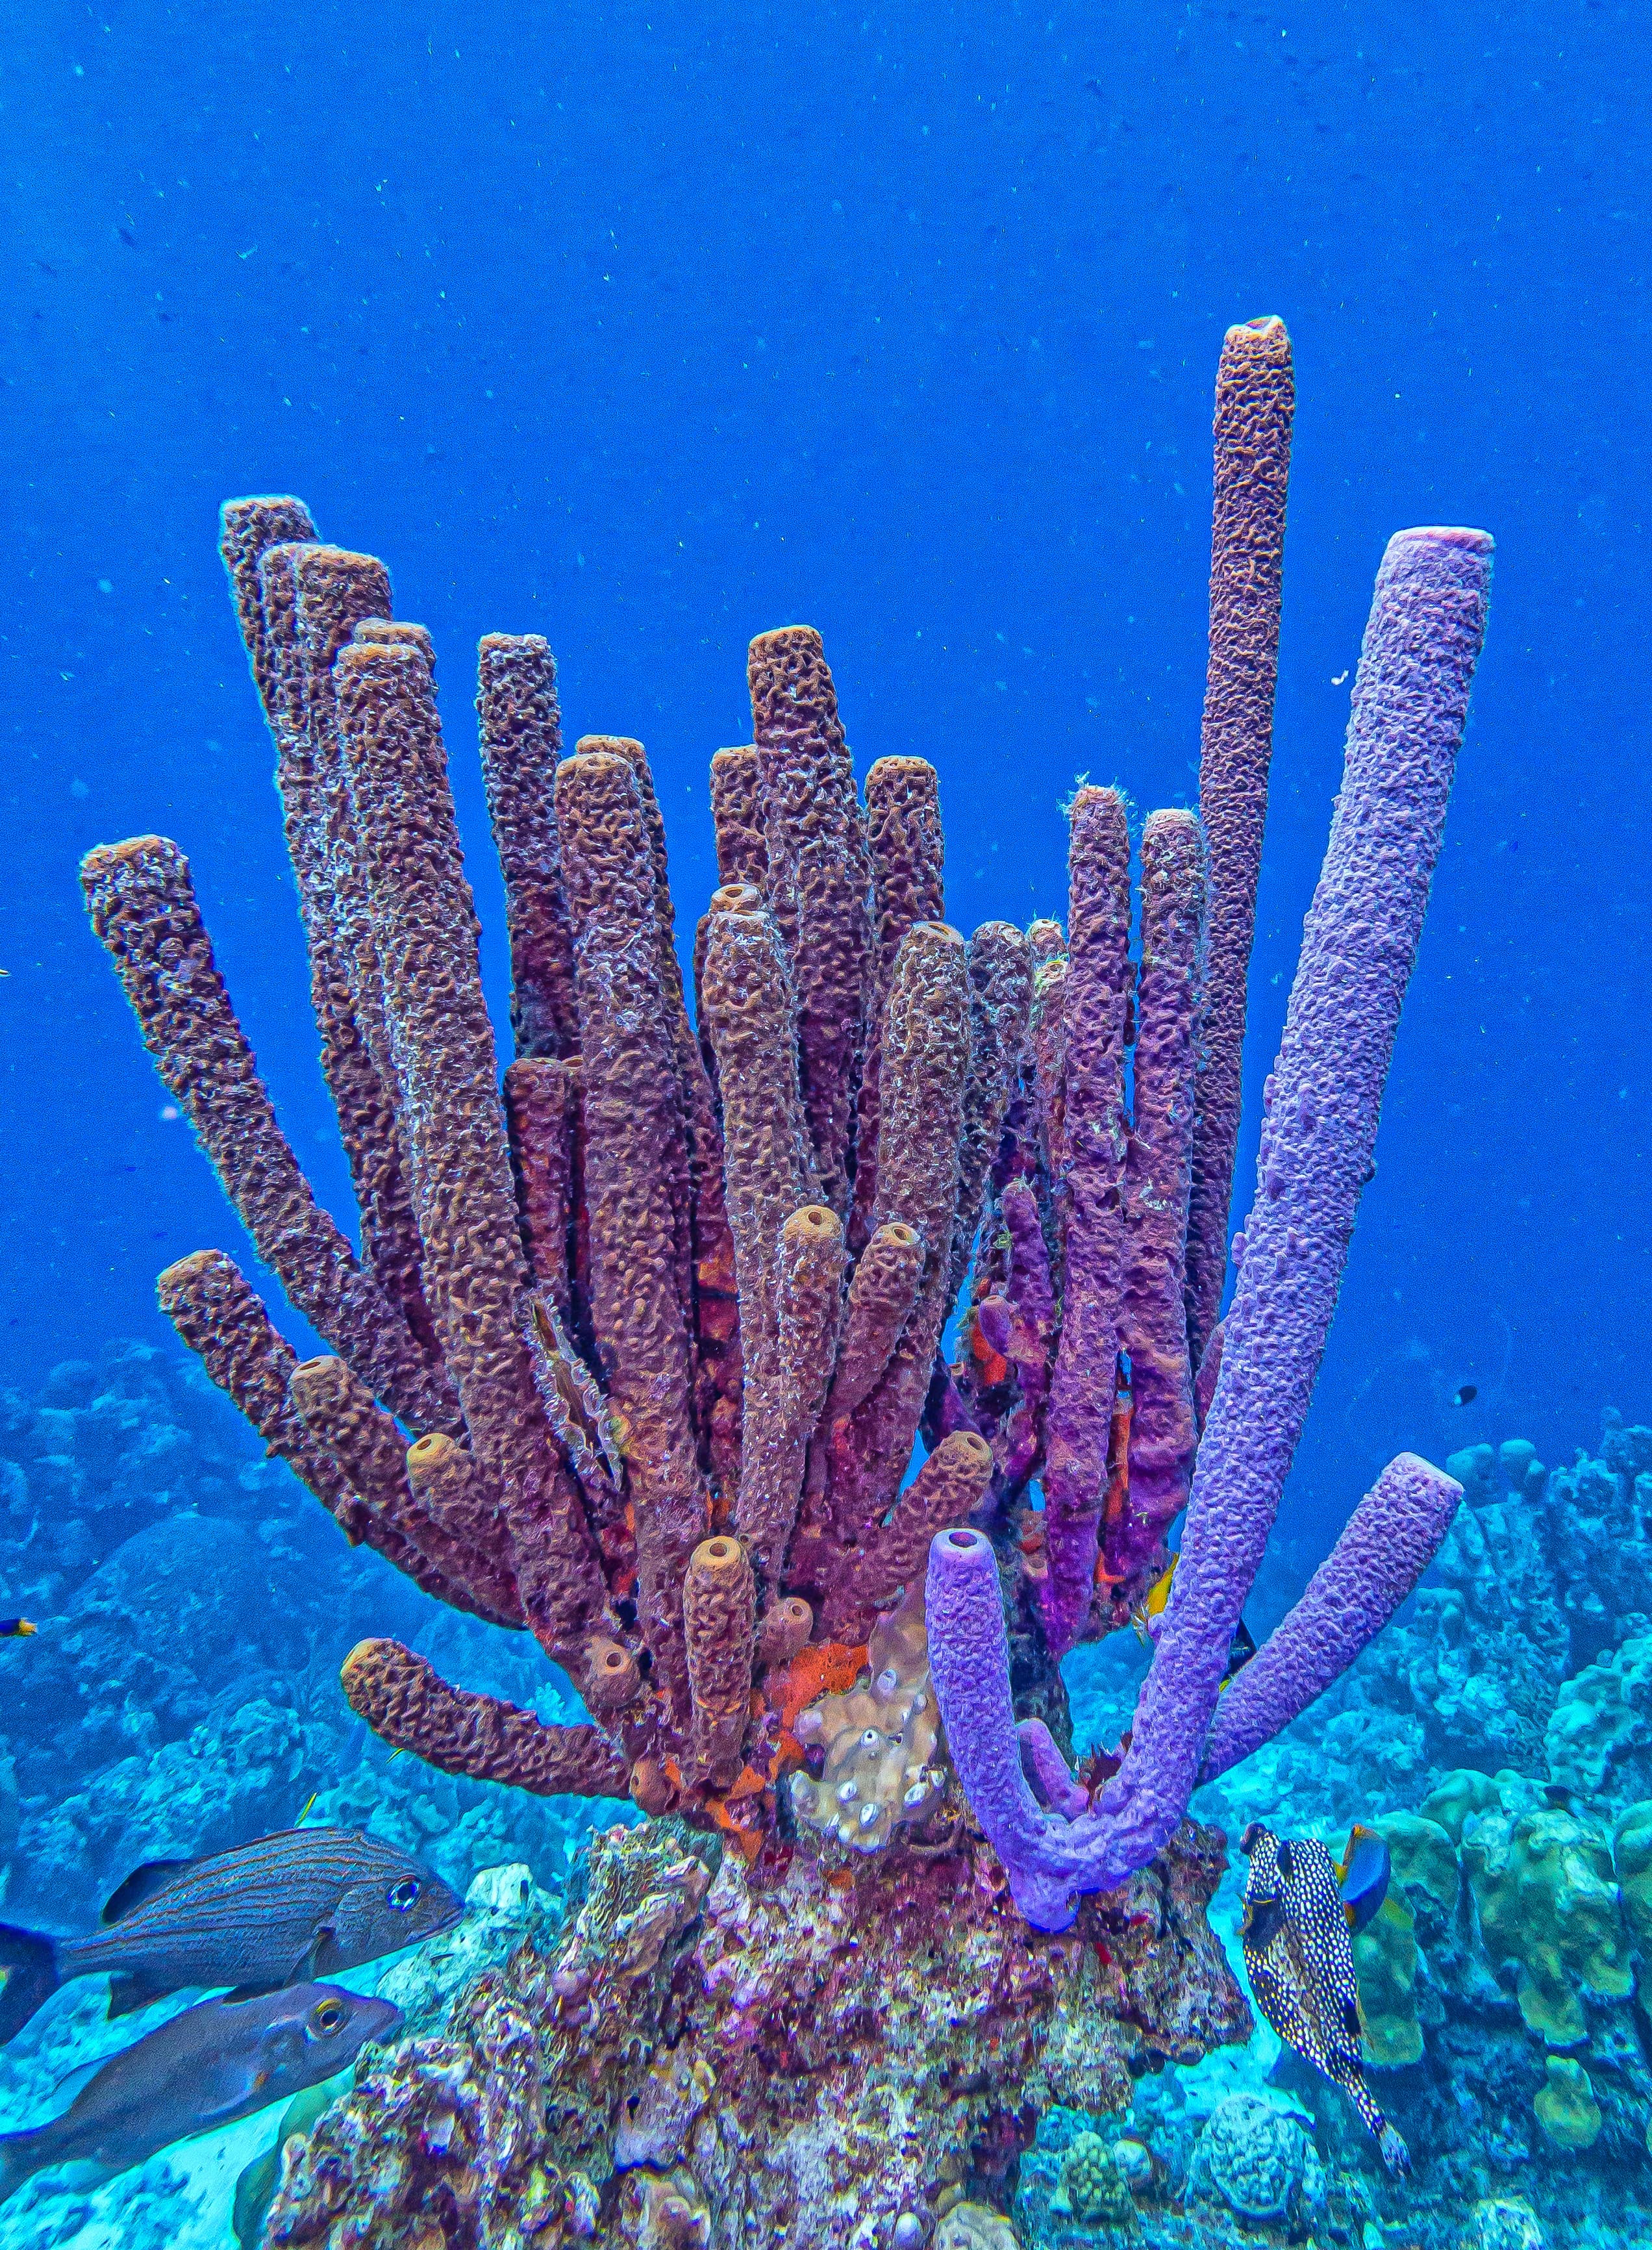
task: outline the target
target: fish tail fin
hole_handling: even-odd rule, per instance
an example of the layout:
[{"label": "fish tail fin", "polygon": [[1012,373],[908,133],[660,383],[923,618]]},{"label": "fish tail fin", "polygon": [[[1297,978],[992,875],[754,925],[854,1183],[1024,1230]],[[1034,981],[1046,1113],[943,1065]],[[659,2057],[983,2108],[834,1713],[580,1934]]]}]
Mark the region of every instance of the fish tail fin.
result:
[{"label": "fish tail fin", "polygon": [[24,2184],[39,2167],[32,2157],[29,2145],[36,2137],[32,2131],[0,2136],[0,2205]]},{"label": "fish tail fin", "polygon": [[1397,2178],[1408,2174],[1411,2167],[1408,2145],[1397,2129],[1384,2119],[1378,2135],[1379,2150],[1385,2166],[1390,2175]]},{"label": "fish tail fin", "polygon": [[[53,1939],[15,1926],[0,1923],[0,1971],[3,1971],[3,1982],[0,1984],[0,2048],[10,2041],[58,1988],[61,1980]],[[0,2140],[0,2152],[6,2145]]]}]

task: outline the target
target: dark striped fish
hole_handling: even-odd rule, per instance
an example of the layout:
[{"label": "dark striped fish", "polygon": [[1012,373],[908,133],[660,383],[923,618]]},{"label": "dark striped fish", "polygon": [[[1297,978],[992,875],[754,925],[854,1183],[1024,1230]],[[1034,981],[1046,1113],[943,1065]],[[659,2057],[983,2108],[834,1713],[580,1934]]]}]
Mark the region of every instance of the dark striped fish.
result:
[{"label": "dark striped fish", "polygon": [[38,2171],[65,2166],[68,2184],[86,2188],[119,2174],[182,2138],[222,2127],[327,2079],[351,2063],[368,2039],[388,2040],[401,2026],[401,2013],[391,2003],[327,1984],[301,1984],[244,2001],[210,2000],[184,2010],[102,2065],[63,2114],[24,2132],[0,2135],[0,2204]]},{"label": "dark striped fish", "polygon": [[442,1933],[460,1920],[464,1903],[452,1890],[396,1847],[359,1832],[317,1827],[282,1832],[198,1861],[150,1861],[127,1878],[105,1905],[102,1929],[84,1938],[62,1940],[0,1923],[0,2046],[10,2041],[60,1984],[82,1976],[109,1973],[111,2019],[183,1988],[232,1987],[244,1996],[349,1969]]},{"label": "dark striped fish", "polygon": [[[1380,1892],[1366,1870],[1357,1901],[1346,1899],[1328,1848],[1315,1839],[1281,1839],[1257,1823],[1244,1830],[1239,1846],[1251,1860],[1240,1934],[1246,1968],[1258,2006],[1282,2040],[1344,2091],[1378,2143],[1383,2162],[1392,2175],[1408,2171],[1409,2157],[1404,2139],[1377,2107],[1364,2081],[1360,2020],[1350,1928],[1362,1926],[1380,1904]],[[1368,1832],[1355,1830],[1345,1866],[1356,1867],[1356,1845]],[[1381,1868],[1381,1888],[1387,1890],[1386,1853]]]}]

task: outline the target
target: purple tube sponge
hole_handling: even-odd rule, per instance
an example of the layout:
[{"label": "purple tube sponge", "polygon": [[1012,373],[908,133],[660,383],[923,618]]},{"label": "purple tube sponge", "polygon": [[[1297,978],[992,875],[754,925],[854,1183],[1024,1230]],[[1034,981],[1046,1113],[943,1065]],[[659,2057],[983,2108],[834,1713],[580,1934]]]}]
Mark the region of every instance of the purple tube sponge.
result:
[{"label": "purple tube sponge", "polygon": [[1278,1059],[1266,1093],[1256,1193],[1242,1240],[1236,1294],[1225,1324],[1222,1364],[1200,1446],[1178,1570],[1123,1766],[1107,1787],[1102,1809],[1132,1835],[1133,1865],[1144,1865],[1174,1830],[1193,1789],[1236,1625],[1263,1552],[1306,1413],[1338,1295],[1359,1197],[1370,1173],[1383,1088],[1421,930],[1484,626],[1493,542],[1476,530],[1415,529],[1392,538],[1379,573],[1354,691],[1343,778],[1323,867],[1308,915]]},{"label": "purple tube sponge", "polygon": [[[1012,1889],[1030,1920],[1070,1913],[1076,1891],[1113,1888],[1161,1848],[1186,1810],[1216,1708],[1231,1639],[1266,1543],[1310,1401],[1373,1153],[1384,1083],[1423,917],[1485,620],[1493,542],[1479,530],[1421,529],[1395,535],[1382,561],[1356,682],[1343,781],[1299,957],[1280,1055],[1268,1088],[1256,1201],[1246,1229],[1219,1377],[1199,1448],[1178,1571],[1123,1763],[1092,1812],[1063,1824],[1038,1806],[1022,1776],[1010,1719],[1007,1650],[995,1575],[962,1548],[938,1543],[932,1554],[930,1653],[948,1738],[970,1805],[1011,1872]],[[1366,1635],[1385,1619],[1379,1602],[1359,1612]]]},{"label": "purple tube sponge", "polygon": [[1048,1647],[1057,1657],[1074,1646],[1087,1625],[1093,1599],[1118,1344],[1124,1224],[1122,1195],[1127,1138],[1123,1089],[1130,992],[1130,842],[1123,800],[1115,790],[1081,787],[1070,809],[1069,962],[1063,999],[1064,1167],[1059,1167],[1065,1254],[1061,1328],[1045,1424],[1044,1524],[1048,1571],[1038,1595]]},{"label": "purple tube sponge", "polygon": [[[1087,1816],[1070,1821],[1041,1805],[1028,1781],[1012,1701],[1008,1644],[996,1559],[990,1542],[977,1531],[959,1528],[938,1533],[931,1545],[925,1604],[930,1658],[952,1759],[972,1810],[1004,1866],[1014,1902],[1033,1927],[1054,1931],[1070,1926],[1078,1895],[1124,1880],[1093,1861],[1094,1821]],[[1029,1745],[1047,1793],[1070,1802],[1077,1785],[1068,1775],[1048,1734]]]},{"label": "purple tube sponge", "polygon": [[1106,1529],[1103,1565],[1111,1580],[1128,1582],[1146,1568],[1155,1578],[1163,1569],[1163,1538],[1187,1503],[1197,1439],[1184,1292],[1184,1249],[1187,1231],[1205,935],[1206,860],[1204,837],[1193,813],[1174,809],[1150,814],[1141,842],[1142,954],[1136,997],[1133,1114],[1125,1160],[1119,1343],[1129,1356],[1133,1410],[1129,1425],[1127,1503]]},{"label": "purple tube sponge", "polygon": [[1415,1454],[1404,1452],[1391,1461],[1354,1511],[1331,1554],[1316,1572],[1302,1597],[1222,1696],[1205,1745],[1199,1782],[1213,1780],[1282,1731],[1329,1687],[1394,1614],[1433,1559],[1463,1496],[1462,1485]]}]

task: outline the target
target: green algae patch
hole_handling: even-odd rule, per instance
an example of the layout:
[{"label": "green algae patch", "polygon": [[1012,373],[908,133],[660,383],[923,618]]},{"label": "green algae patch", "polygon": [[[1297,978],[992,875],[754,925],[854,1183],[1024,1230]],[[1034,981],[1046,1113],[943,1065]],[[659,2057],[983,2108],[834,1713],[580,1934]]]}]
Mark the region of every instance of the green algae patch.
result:
[{"label": "green algae patch", "polygon": [[1465,1822],[1476,1814],[1498,1808],[1501,1801],[1497,1784],[1491,1776],[1473,1769],[1457,1769],[1448,1772],[1423,1802],[1420,1812],[1424,1819],[1444,1830],[1454,1844],[1461,1845]]},{"label": "green algae patch", "polygon": [[1545,2082],[1535,2097],[1534,2109],[1538,2122],[1548,2138],[1562,2150],[1575,2153],[1592,2148],[1602,2129],[1602,2113],[1594,2100],[1591,2082],[1584,2067],[1575,2060],[1551,2056],[1546,2062]]},{"label": "green algae patch", "polygon": [[1463,1851],[1488,1957],[1494,1964],[1515,1967],[1517,2000],[1527,2027],[1556,2048],[1580,2045],[1588,2034],[1580,1994],[1621,2000],[1635,1989],[1628,1934],[1620,1904],[1611,1850],[1599,1829],[1559,1807],[1477,1815],[1464,1834]]}]

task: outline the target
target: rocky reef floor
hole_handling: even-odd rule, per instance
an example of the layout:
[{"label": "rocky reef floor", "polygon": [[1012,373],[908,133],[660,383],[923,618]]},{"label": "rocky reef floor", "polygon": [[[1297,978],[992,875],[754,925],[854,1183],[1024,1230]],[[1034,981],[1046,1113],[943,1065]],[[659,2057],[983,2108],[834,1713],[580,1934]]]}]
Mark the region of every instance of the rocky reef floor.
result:
[{"label": "rocky reef floor", "polygon": [[[1329,1697],[1199,1798],[1174,1851],[1062,1938],[1028,1941],[983,1846],[847,1864],[799,1846],[759,1868],[621,1805],[529,1798],[438,1776],[362,1736],[336,1692],[338,1657],[361,1632],[390,1626],[452,1669],[554,1717],[577,1709],[571,1689],[513,1638],[437,1609],[340,1536],[181,1359],[123,1343],[0,1403],[0,1588],[42,1631],[0,1648],[0,1915],[78,1929],[137,1861],[212,1850],[300,1816],[360,1824],[423,1853],[473,1909],[451,1937],[344,1980],[397,1999],[408,2026],[293,2147],[262,2239],[272,2245],[829,2242],[981,2250],[1315,2243],[1378,2250],[1551,2250],[1652,2240],[1652,2042],[1642,1994],[1652,1936],[1652,1432],[1609,1418],[1595,1449],[1552,1470],[1519,1439],[1454,1457],[1467,1502],[1419,1597]],[[1236,1943],[1242,1869],[1222,1846],[1251,1819],[1339,1844],[1356,1818],[1385,1834],[1401,1912],[1372,1925],[1356,1945],[1373,2088],[1411,2147],[1411,2177],[1391,2182],[1343,2099],[1249,2022]],[[86,2191],[45,2175],[0,2206],[0,2250],[228,2250],[237,2181],[276,2141],[274,2109]],[[108,2026],[100,1982],[66,1987],[0,2057],[0,2117],[17,2130],[64,2107],[86,2071],[163,2012]],[[1116,1739],[1143,1653],[1127,1633],[1067,1661],[1079,1744]]]}]

